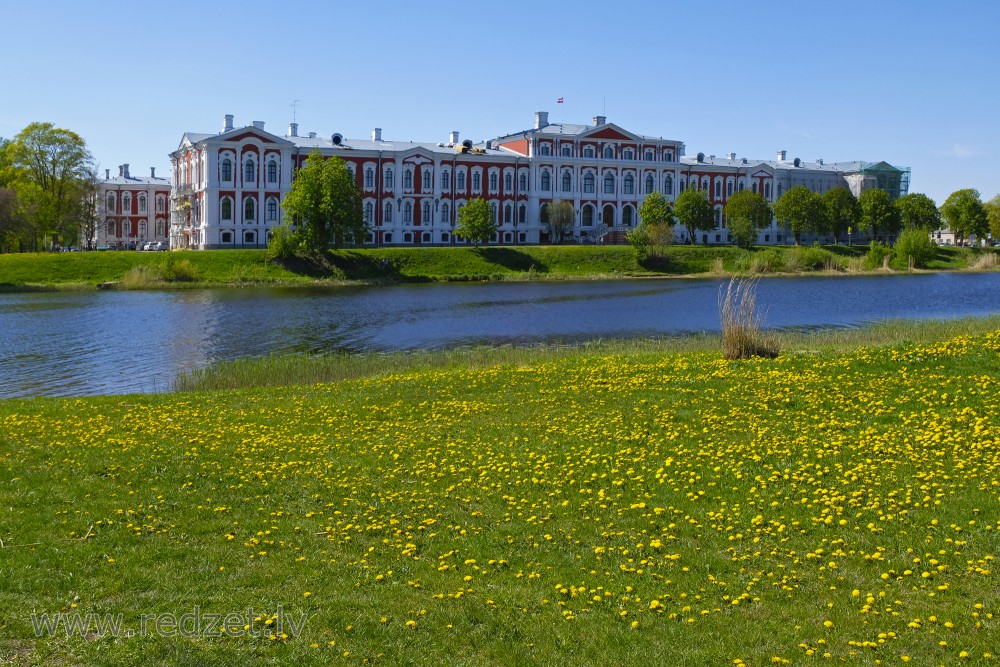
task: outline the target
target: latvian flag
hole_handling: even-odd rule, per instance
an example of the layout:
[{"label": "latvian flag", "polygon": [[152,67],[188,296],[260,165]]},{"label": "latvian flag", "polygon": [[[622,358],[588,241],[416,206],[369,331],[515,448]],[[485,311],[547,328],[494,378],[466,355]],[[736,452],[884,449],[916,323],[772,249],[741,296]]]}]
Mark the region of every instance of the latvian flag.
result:
[{"label": "latvian flag", "polygon": [[564,98],[563,97],[559,97],[558,99],[557,97],[557,103],[560,104],[564,102]]}]

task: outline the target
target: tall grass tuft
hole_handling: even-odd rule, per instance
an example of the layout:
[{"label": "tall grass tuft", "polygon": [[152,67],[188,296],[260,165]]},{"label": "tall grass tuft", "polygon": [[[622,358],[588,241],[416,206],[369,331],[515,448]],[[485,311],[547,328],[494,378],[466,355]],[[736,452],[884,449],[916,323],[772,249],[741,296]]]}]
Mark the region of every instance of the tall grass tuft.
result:
[{"label": "tall grass tuft", "polygon": [[756,307],[756,281],[752,279],[742,279],[732,278],[724,290],[720,285],[719,302],[724,359],[746,359],[754,357],[773,358],[778,357],[780,346],[775,338],[763,334],[762,327],[764,316]]},{"label": "tall grass tuft", "polygon": [[974,271],[996,271],[1000,263],[998,260],[998,255],[994,253],[986,253],[977,257],[969,264],[968,269]]}]

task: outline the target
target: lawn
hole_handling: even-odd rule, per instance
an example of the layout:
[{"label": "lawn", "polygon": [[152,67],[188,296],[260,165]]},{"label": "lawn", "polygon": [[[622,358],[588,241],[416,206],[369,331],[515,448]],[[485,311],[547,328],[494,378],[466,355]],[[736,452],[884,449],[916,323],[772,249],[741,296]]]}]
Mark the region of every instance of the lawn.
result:
[{"label": "lawn", "polygon": [[[839,352],[796,350],[771,361],[725,362],[717,352],[587,351],[479,368],[416,369],[332,384],[120,397],[0,401],[0,655],[15,665],[303,664],[526,665],[668,664],[673,665],[857,664],[994,665],[1000,652],[1000,578],[995,572],[1000,533],[1000,331],[929,342]],[[35,636],[31,618],[47,612],[49,621],[86,613],[122,615],[122,631]],[[136,635],[144,615],[189,614],[186,636]],[[208,614],[233,615],[234,625],[221,637],[194,626]],[[259,637],[241,631],[245,619]]]}]

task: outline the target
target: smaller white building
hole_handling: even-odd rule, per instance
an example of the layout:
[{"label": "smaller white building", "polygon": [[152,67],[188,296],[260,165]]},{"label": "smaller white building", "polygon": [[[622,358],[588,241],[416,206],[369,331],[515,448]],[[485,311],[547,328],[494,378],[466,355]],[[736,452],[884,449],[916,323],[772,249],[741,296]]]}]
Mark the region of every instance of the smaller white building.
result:
[{"label": "smaller white building", "polygon": [[131,176],[128,163],[119,166],[119,176],[112,177],[109,170],[105,170],[105,178],[99,182],[100,195],[98,206],[99,219],[94,239],[96,247],[129,248],[151,241],[169,242],[169,222],[170,182],[168,178],[155,176],[155,168],[151,168],[149,177]]}]

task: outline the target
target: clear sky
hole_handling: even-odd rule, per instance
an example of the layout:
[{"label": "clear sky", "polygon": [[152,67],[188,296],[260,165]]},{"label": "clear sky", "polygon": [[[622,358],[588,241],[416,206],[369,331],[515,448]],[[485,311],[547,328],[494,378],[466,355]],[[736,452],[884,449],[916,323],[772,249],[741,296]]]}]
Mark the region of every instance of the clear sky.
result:
[{"label": "clear sky", "polygon": [[0,136],[10,138],[32,121],[49,121],[82,134],[102,169],[129,162],[133,174],[164,173],[184,131],[218,132],[224,114],[233,113],[237,127],[261,119],[268,130],[285,135],[295,99],[300,131],[362,139],[378,126],[387,140],[446,141],[450,130],[477,141],[531,127],[534,111],[548,110],[552,122],[588,123],[599,113],[630,131],[685,141],[688,152],[772,159],[779,148],[805,160],[883,160],[913,169],[911,191],[924,192],[940,203],[955,189],[975,186],[986,200],[1000,192],[1000,3],[995,0],[791,2],[686,1],[622,2],[339,2],[190,2],[104,2],[0,0],[4,36],[0,46],[4,74],[0,82]]}]

